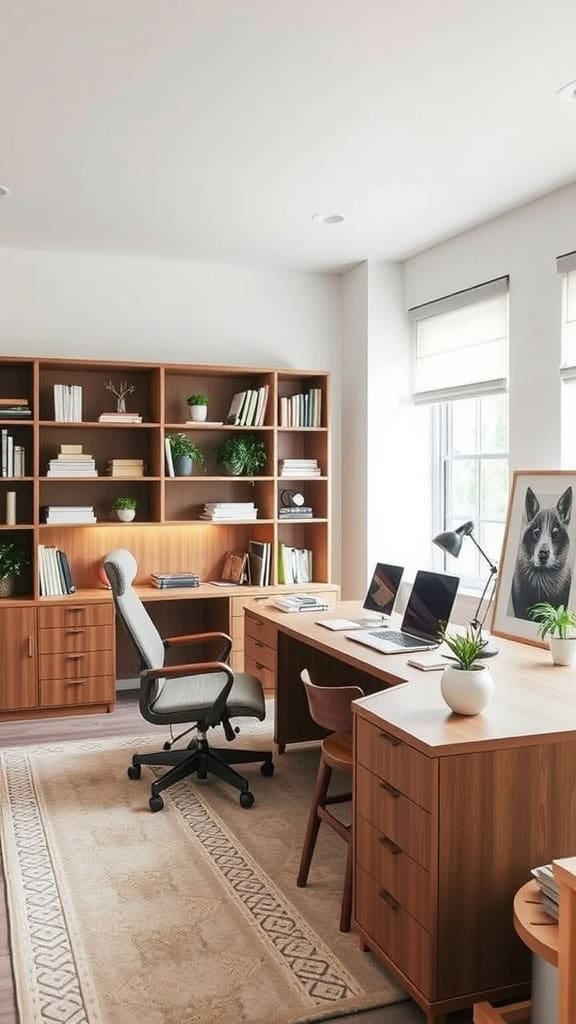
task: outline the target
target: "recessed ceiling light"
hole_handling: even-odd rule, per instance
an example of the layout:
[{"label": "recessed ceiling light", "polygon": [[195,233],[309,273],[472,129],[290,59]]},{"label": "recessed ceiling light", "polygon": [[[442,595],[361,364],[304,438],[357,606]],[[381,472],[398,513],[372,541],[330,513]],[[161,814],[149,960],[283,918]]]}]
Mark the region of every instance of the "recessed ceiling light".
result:
[{"label": "recessed ceiling light", "polygon": [[312,221],[325,225],[342,223],[345,220],[344,216],[336,213],[327,213],[325,214],[317,213],[311,216]]},{"label": "recessed ceiling light", "polygon": [[0,186],[0,197],[5,197],[9,195],[10,194],[10,190],[7,186],[1,185]]},{"label": "recessed ceiling light", "polygon": [[557,94],[560,99],[565,102],[576,102],[576,80],[568,83],[559,89]]}]

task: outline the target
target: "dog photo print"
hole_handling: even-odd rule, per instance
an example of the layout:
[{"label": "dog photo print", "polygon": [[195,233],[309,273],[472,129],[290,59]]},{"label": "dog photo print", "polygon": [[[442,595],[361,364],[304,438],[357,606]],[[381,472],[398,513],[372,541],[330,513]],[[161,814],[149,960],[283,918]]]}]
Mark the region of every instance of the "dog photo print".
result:
[{"label": "dog photo print", "polygon": [[568,606],[576,600],[576,507],[576,471],[519,471],[514,474],[492,624],[492,633],[544,646],[537,636],[537,624],[529,619],[529,609],[536,603],[545,601],[555,606]]}]

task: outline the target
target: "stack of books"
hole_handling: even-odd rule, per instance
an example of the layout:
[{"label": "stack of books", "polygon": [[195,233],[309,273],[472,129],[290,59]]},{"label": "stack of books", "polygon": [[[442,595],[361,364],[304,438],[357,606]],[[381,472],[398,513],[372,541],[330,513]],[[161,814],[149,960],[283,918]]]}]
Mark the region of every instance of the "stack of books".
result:
[{"label": "stack of books", "polygon": [[542,907],[550,916],[556,920],[559,918],[559,895],[558,886],[553,873],[552,865],[550,864],[532,869],[531,873],[538,885],[540,890],[540,899]]},{"label": "stack of books", "polygon": [[313,478],[321,476],[321,471],[317,459],[282,459],[280,462],[280,477],[300,479]]},{"label": "stack of books", "polygon": [[54,401],[54,415],[56,421],[65,422],[82,422],[82,387],[79,385],[53,385]]},{"label": "stack of books", "polygon": [[182,587],[198,587],[200,583],[199,575],[191,571],[174,573],[151,573],[151,584],[158,589],[170,589]]},{"label": "stack of books", "polygon": [[98,477],[95,461],[92,455],[83,453],[83,444],[61,444],[58,456],[49,461],[47,477]]},{"label": "stack of books", "polygon": [[94,512],[93,506],[67,506],[42,506],[41,510],[42,522],[49,525],[83,525],[92,524],[97,522]]},{"label": "stack of books", "polygon": [[257,586],[266,586],[270,584],[271,578],[271,548],[272,546],[270,542],[262,542],[251,540],[248,546],[248,554],[249,576],[251,584]]},{"label": "stack of books", "polygon": [[257,519],[258,510],[255,506],[253,502],[228,502],[222,501],[205,503],[199,518],[205,521],[218,522],[241,521],[253,521]]},{"label": "stack of books", "polygon": [[99,415],[99,422],[103,423],[120,424],[138,424],[142,423],[142,416],[137,413],[128,413],[106,412]]},{"label": "stack of books", "polygon": [[282,584],[310,583],[313,579],[312,570],[312,550],[297,548],[281,543],[279,547],[278,582]]},{"label": "stack of books", "polygon": [[75,589],[66,553],[53,547],[40,544],[38,548],[38,565],[41,596],[63,596],[74,593]]},{"label": "stack of books", "polygon": [[0,419],[24,419],[31,418],[32,414],[28,399],[24,398],[6,398],[2,397],[0,400]]},{"label": "stack of books", "polygon": [[320,427],[322,415],[322,389],[310,389],[306,392],[289,396],[280,397],[280,426],[296,428],[309,427]]},{"label": "stack of books", "polygon": [[1,429],[1,445],[0,468],[2,477],[21,477],[25,476],[25,455],[24,446],[14,444],[14,438],[8,433],[7,429]]},{"label": "stack of books", "polygon": [[236,393],[233,397],[225,422],[228,425],[235,425],[255,427],[262,426],[264,422],[269,392],[269,387],[266,385],[257,389],[251,389]]},{"label": "stack of books", "polygon": [[141,459],[127,459],[117,458],[108,461],[106,471],[107,474],[113,477],[140,477],[144,476],[144,461]]},{"label": "stack of books", "polygon": [[273,599],[272,604],[276,607],[285,612],[319,611],[326,610],[330,607],[325,600],[312,595],[289,595],[287,596],[280,596]]},{"label": "stack of books", "polygon": [[310,506],[288,506],[280,505],[279,510],[279,519],[286,521],[293,521],[303,519],[313,519],[313,508]]}]

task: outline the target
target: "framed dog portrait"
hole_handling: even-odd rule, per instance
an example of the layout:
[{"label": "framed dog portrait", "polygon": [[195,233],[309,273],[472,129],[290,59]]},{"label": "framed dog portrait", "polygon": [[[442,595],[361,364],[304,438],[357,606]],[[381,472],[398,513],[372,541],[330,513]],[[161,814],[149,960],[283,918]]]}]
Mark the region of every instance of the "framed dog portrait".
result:
[{"label": "framed dog portrait", "polygon": [[529,610],[534,604],[546,601],[557,607],[561,605],[573,607],[576,602],[576,479],[576,471],[516,471],[513,478],[492,621],[492,632],[496,635],[541,646],[547,646],[537,636],[537,624],[530,619]]}]

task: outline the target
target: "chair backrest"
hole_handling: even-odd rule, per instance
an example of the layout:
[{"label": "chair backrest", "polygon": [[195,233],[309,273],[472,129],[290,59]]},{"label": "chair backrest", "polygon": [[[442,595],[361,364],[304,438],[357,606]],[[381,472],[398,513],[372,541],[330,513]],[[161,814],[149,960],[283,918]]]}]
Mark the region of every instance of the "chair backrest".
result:
[{"label": "chair backrest", "polygon": [[311,717],[317,724],[331,732],[348,735],[352,733],[352,721],[351,702],[365,695],[359,686],[318,686],[313,683],[308,670],[304,669],[301,673],[301,678],[305,688]]},{"label": "chair backrest", "polygon": [[[125,626],[128,635],[139,657],[143,668],[159,668],[164,665],[165,651],[161,636],[132,585],[137,573],[137,562],[129,550],[119,549],[106,555],[103,563],[106,574],[110,583],[116,608]],[[158,681],[155,696],[161,691],[164,681]]]}]

